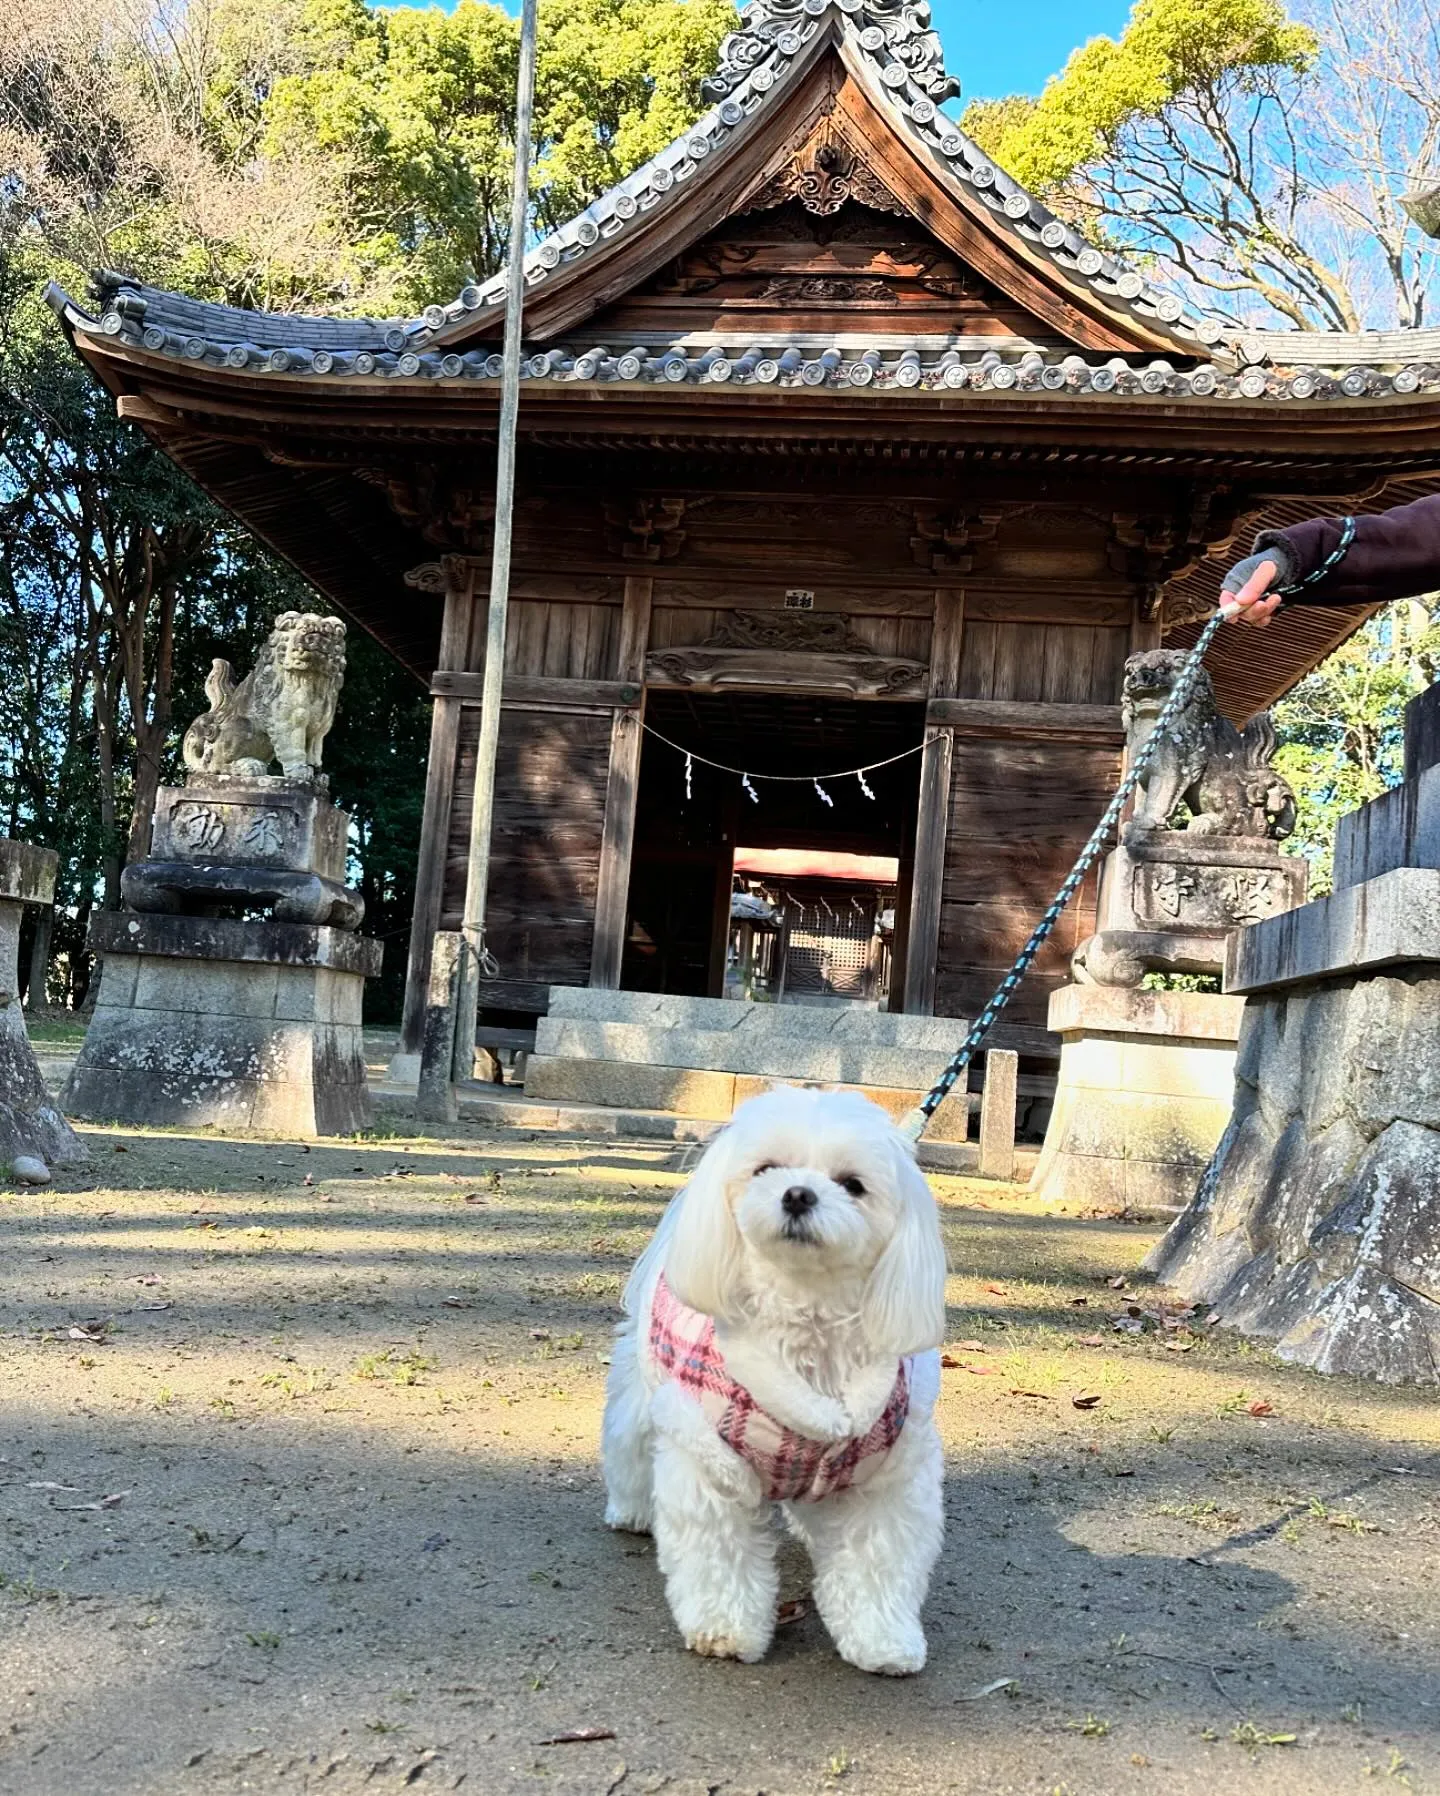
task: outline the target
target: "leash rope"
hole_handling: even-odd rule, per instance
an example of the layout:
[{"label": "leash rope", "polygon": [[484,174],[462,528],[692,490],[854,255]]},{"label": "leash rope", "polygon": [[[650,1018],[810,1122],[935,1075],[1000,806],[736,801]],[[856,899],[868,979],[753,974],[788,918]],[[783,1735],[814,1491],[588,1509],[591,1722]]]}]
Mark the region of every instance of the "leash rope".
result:
[{"label": "leash rope", "polygon": [[[1072,869],[936,1084],[899,1126],[911,1140],[918,1140],[928,1122],[969,1066],[973,1056],[1009,1002],[1104,847],[1130,799],[1192,697],[1206,653],[1224,623],[1235,613],[1224,606],[1206,622],[1148,736]],[[1355,537],[1355,519],[1346,517],[1338,546],[1316,570],[1299,582],[1279,590],[1285,598],[1317,583],[1343,560]]]}]

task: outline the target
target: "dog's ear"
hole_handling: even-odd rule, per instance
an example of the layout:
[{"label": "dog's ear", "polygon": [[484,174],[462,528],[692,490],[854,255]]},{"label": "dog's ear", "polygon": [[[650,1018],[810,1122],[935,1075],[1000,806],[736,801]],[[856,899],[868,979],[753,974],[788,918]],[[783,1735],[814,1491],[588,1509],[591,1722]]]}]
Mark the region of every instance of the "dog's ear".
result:
[{"label": "dog's ear", "polygon": [[729,1129],[716,1136],[662,1224],[663,1239],[657,1238],[663,1270],[669,1287],[682,1304],[715,1318],[727,1318],[733,1307],[741,1255],[741,1240],[730,1203],[729,1178],[734,1147]]},{"label": "dog's ear", "polygon": [[946,1258],[934,1199],[905,1142],[897,1136],[892,1148],[900,1216],[893,1236],[870,1276],[862,1300],[862,1318],[867,1334],[877,1353],[901,1356],[937,1347],[944,1339],[946,1319],[945,1304]]}]

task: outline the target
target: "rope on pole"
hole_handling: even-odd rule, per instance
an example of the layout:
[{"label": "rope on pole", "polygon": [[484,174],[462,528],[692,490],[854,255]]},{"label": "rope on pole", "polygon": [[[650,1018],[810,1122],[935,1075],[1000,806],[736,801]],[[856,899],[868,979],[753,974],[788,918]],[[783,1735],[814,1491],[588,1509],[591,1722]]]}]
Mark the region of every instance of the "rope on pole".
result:
[{"label": "rope on pole", "polygon": [[497,457],[494,535],[482,696],[462,926],[463,949],[457,991],[452,1076],[459,1081],[472,1078],[480,979],[499,973],[485,942],[485,919],[491,856],[495,768],[500,722],[510,576],[524,294],[537,29],[537,0],[522,0],[510,234],[507,250],[507,285]]}]

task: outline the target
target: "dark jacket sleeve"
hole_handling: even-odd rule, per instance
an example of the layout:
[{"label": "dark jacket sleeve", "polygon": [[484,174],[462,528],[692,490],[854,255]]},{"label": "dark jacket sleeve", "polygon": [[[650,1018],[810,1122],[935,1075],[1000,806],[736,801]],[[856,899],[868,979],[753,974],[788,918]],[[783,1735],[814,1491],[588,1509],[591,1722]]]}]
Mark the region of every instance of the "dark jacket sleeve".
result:
[{"label": "dark jacket sleeve", "polygon": [[[1341,562],[1321,579],[1289,597],[1288,603],[1333,606],[1372,604],[1416,596],[1440,588],[1440,493],[1377,514],[1357,516],[1354,540]],[[1261,532],[1254,541],[1256,553],[1274,545],[1288,551],[1294,578],[1301,579],[1320,567],[1341,542],[1342,518],[1317,518],[1281,530]]]}]

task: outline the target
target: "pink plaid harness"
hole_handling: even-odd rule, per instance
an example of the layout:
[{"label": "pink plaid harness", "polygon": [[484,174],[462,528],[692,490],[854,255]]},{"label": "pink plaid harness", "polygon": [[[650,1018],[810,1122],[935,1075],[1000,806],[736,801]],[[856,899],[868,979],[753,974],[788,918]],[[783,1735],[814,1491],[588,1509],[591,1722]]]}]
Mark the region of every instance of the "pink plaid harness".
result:
[{"label": "pink plaid harness", "polygon": [[649,1323],[649,1346],[657,1364],[695,1399],[723,1441],[756,1470],[768,1501],[816,1501],[861,1482],[877,1470],[903,1430],[909,1407],[908,1365],[901,1360],[894,1387],[880,1416],[863,1436],[832,1443],[813,1440],[790,1429],[764,1410],[744,1387],[731,1378],[715,1340],[715,1319],[679,1303],[661,1274],[655,1288]]}]

